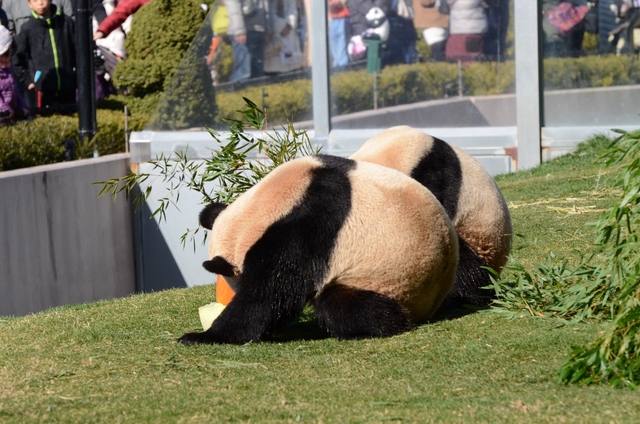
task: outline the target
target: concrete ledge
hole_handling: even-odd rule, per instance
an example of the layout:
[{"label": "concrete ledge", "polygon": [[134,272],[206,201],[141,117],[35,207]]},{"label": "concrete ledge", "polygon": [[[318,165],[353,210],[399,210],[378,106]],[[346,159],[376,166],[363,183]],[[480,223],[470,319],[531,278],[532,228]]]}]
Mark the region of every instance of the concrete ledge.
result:
[{"label": "concrete ledge", "polygon": [[120,154],[97,158],[4,172],[0,172],[0,234],[0,315],[23,315],[60,305],[86,302],[129,295],[135,291],[135,278],[131,210],[123,195],[115,201],[109,197],[97,198],[101,187],[91,184],[124,175],[128,172],[129,154]]}]

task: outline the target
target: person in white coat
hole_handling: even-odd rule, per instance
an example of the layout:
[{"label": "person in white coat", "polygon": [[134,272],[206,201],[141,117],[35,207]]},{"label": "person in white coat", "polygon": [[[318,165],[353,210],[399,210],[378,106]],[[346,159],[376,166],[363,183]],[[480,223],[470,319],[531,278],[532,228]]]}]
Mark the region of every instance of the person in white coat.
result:
[{"label": "person in white coat", "polygon": [[465,62],[474,60],[483,53],[484,35],[488,29],[488,21],[484,6],[483,0],[445,0],[449,8],[449,36],[446,47],[445,55],[447,60],[461,60]]},{"label": "person in white coat", "polygon": [[267,73],[278,73],[291,71],[302,67],[302,55],[299,40],[296,31],[298,20],[298,13],[296,0],[270,0],[270,10],[271,26],[273,33],[268,36],[268,42],[265,47],[264,71]]}]

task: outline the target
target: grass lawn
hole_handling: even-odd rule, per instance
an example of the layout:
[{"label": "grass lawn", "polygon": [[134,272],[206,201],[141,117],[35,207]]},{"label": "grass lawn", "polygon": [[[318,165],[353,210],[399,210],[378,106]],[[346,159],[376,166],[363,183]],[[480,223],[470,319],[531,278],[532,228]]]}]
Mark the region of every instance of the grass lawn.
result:
[{"label": "grass lawn", "polygon": [[[340,342],[321,335],[310,312],[271,342],[238,346],[182,346],[174,342],[182,333],[199,329],[197,307],[214,300],[213,285],[141,295],[110,301],[54,309],[26,317],[0,319],[0,423],[50,422],[374,422],[578,422],[640,422],[640,397],[636,391],[612,389],[608,386],[566,386],[558,383],[557,372],[573,346],[587,343],[598,332],[598,323],[567,324],[555,319],[526,316],[512,319],[486,311],[423,325],[412,332],[386,339]],[[552,161],[534,170],[497,178],[512,211],[515,231],[527,238],[517,240],[514,257],[527,265],[543,260],[551,249],[561,258],[576,259],[578,252],[587,252],[594,235],[588,226],[618,193],[610,189],[613,171],[600,169],[594,162],[599,149],[589,147],[578,154]]]}]

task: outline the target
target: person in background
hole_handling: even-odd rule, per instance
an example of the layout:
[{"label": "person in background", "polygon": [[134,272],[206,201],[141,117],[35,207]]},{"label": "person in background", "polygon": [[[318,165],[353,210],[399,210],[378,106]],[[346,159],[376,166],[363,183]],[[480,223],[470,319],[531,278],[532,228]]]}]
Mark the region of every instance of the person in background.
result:
[{"label": "person in background", "polygon": [[299,31],[300,45],[302,46],[303,58],[303,67],[308,68],[312,66],[312,56],[311,45],[312,41],[311,8],[311,0],[297,0],[300,18],[300,24],[298,27]]},{"label": "person in background", "polygon": [[332,57],[332,67],[339,67],[348,65],[347,41],[350,37],[350,29],[348,20],[349,16],[349,10],[346,6],[346,0],[328,0],[328,7],[330,19],[329,37],[330,39],[330,49]]},{"label": "person in background", "polygon": [[414,0],[414,13],[415,11],[414,24],[416,29],[420,30],[426,42],[430,48],[430,59],[437,61],[441,61],[445,60],[445,47],[448,36],[449,16],[439,12],[437,5],[437,0]]},{"label": "person in background", "polygon": [[413,7],[412,0],[392,0],[391,7],[387,15],[390,26],[389,37],[384,46],[382,57],[382,62],[383,66],[395,64],[409,64],[419,61],[420,56],[416,48],[416,43],[418,39],[417,32],[414,23],[415,12]]},{"label": "person in background", "polygon": [[[106,65],[110,74],[115,68],[120,60],[126,59],[126,51],[124,45],[126,34],[130,28],[131,16],[129,16],[120,26],[112,30],[109,35],[98,38],[95,42],[96,46],[105,60]],[[116,0],[104,0],[102,3],[108,17],[115,9],[118,3]],[[102,22],[95,19],[93,22],[94,38],[96,35],[97,29]]]},{"label": "person in background", "polygon": [[14,75],[11,66],[11,48],[13,40],[8,29],[4,26],[0,26],[0,125],[6,125],[27,117],[29,112],[26,102],[21,95]]},{"label": "person in background", "polygon": [[574,0],[570,2],[566,2],[561,0],[542,0],[542,10],[543,16],[542,20],[544,57],[577,57],[581,55],[582,51],[582,44],[585,30],[584,21],[579,22],[570,30],[563,34],[548,21],[547,14],[562,4],[565,6],[569,4],[573,6],[586,6],[586,0]]},{"label": "person in background", "polygon": [[485,34],[484,47],[484,53],[488,58],[496,60],[502,60],[506,52],[506,38],[508,30],[509,20],[509,0],[485,0],[488,23],[488,28]]},{"label": "person in background", "polygon": [[615,47],[609,40],[610,32],[618,26],[616,14],[611,10],[611,6],[614,4],[614,0],[598,0],[595,5],[597,17],[598,51],[599,54],[615,53]]},{"label": "person in background", "polygon": [[637,33],[640,29],[640,0],[614,0],[613,4],[609,6],[611,11],[615,16],[616,27],[609,32],[608,41],[612,44],[613,50],[618,55],[622,54],[637,53],[640,46],[640,37]]},{"label": "person in background", "polygon": [[[103,4],[102,0],[89,0],[92,11],[92,14],[96,19],[100,24],[107,16],[107,13]],[[73,12],[71,16],[75,21],[75,16],[77,5],[80,0],[71,0]]]},{"label": "person in background", "polygon": [[249,78],[256,78],[264,75],[265,37],[272,32],[270,27],[269,0],[226,0],[229,22],[228,33],[231,38],[234,55],[234,69],[230,80],[234,82]]},{"label": "person in background", "polygon": [[[4,0],[3,7],[8,17],[9,21],[8,29],[13,32],[14,36],[18,36],[20,33],[23,25],[31,16],[31,9],[28,4],[27,0]],[[59,11],[70,17],[74,17],[74,7],[71,0],[54,0],[53,3]]]},{"label": "person in background", "polygon": [[75,26],[74,21],[49,0],[28,0],[28,4],[34,13],[22,26],[21,30],[16,39],[16,49],[13,59],[14,70],[17,76],[30,91],[36,93],[36,106],[40,111],[44,108],[56,106],[62,109],[72,109],[68,106],[76,104],[76,75]]},{"label": "person in background", "polygon": [[212,41],[206,59],[206,63],[210,72],[213,85],[220,84],[217,66],[222,56],[222,45],[227,35],[229,20],[226,6],[224,0],[216,0],[212,7],[211,17]]},{"label": "person in background", "polygon": [[151,0],[123,0],[117,4],[117,5],[111,14],[110,14],[102,21],[93,35],[93,40],[99,40],[109,35],[114,30],[120,27],[129,16],[133,14],[139,9]]},{"label": "person in background", "polygon": [[349,8],[349,21],[351,28],[351,36],[348,47],[351,60],[360,60],[366,58],[366,46],[363,40],[363,35],[369,28],[366,16],[369,11],[375,7],[380,8],[385,15],[391,10],[392,0],[347,0],[346,6]]},{"label": "person in background", "polygon": [[296,0],[270,0],[269,6],[270,26],[273,30],[272,34],[268,35],[268,41],[265,46],[264,73],[278,73],[291,71],[302,67],[302,54],[298,37],[296,31],[298,23],[298,11]]},{"label": "person in background", "polygon": [[488,29],[488,21],[484,8],[484,4],[483,0],[441,0],[443,6],[448,7],[449,11],[449,34],[445,50],[445,55],[447,60],[460,60],[465,63],[474,61],[479,56],[483,53],[484,35]]},{"label": "person in background", "polygon": [[6,13],[2,7],[3,5],[2,0],[0,0],[0,23],[3,27],[8,28],[9,26],[9,22],[8,17]]}]

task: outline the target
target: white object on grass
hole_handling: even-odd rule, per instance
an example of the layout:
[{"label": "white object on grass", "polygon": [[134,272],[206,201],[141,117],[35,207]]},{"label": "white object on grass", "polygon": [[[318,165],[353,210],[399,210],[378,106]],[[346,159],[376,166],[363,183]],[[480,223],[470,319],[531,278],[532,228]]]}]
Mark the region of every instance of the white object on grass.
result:
[{"label": "white object on grass", "polygon": [[199,307],[199,315],[203,330],[205,331],[210,328],[214,321],[222,312],[226,306],[217,302],[212,302],[212,303]]}]

